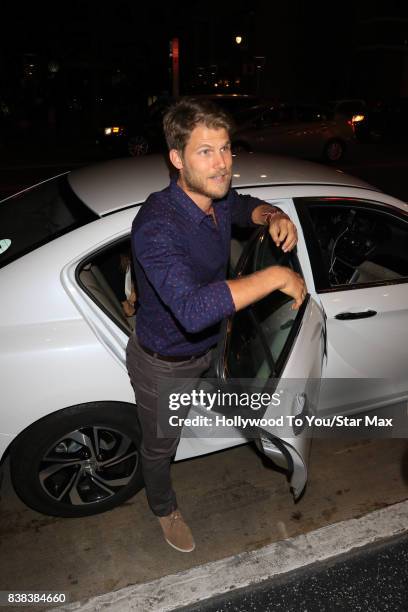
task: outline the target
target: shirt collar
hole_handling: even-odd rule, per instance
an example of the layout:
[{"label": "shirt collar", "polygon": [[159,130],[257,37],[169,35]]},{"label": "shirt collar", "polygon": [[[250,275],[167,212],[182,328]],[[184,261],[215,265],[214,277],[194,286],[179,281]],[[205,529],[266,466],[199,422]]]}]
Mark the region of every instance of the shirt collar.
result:
[{"label": "shirt collar", "polygon": [[[195,224],[199,225],[202,221],[208,217],[208,215],[202,211],[181,187],[177,184],[177,178],[171,178],[170,191],[172,198],[172,203],[174,203],[178,210],[181,210],[187,213],[190,218]],[[213,203],[214,206],[225,201],[226,198],[219,200],[215,200]]]}]

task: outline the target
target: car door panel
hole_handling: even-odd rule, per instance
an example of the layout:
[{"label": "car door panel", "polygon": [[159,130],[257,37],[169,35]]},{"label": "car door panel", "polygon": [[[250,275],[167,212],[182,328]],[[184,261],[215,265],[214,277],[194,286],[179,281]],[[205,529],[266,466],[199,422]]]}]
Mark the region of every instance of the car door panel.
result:
[{"label": "car door panel", "polygon": [[318,199],[306,198],[295,201],[304,234],[315,287],[315,296],[320,302],[327,317],[328,355],[320,397],[320,410],[343,414],[359,412],[360,407],[369,410],[403,401],[408,396],[408,278],[404,278],[408,269],[408,220],[402,212],[400,216],[385,203],[336,198]]},{"label": "car door panel", "polygon": [[[324,350],[324,323],[322,309],[311,297],[307,298],[298,313],[292,310],[292,300],[277,290],[257,303],[239,312],[230,320],[219,346],[218,375],[222,383],[228,385],[252,385],[252,390],[265,388],[277,390],[280,400],[279,407],[272,402],[267,407],[256,435],[258,445],[276,464],[288,470],[290,483],[295,499],[300,496],[307,481],[307,468],[311,434],[310,428],[296,428],[292,419],[316,412]],[[237,271],[238,277],[275,264],[285,264],[300,271],[296,255],[284,255],[274,244],[266,230],[261,230],[248,245],[241,259]]]},{"label": "car door panel", "polygon": [[[358,412],[360,402],[366,411],[388,403],[399,402],[408,396],[407,384],[408,354],[407,285],[403,284],[390,286],[370,287],[319,295],[327,317],[328,343],[328,358],[324,376],[327,382],[321,386],[321,410],[328,410],[332,412]],[[348,320],[336,319],[339,314],[351,312],[360,313],[369,310],[377,313],[373,317]],[[344,386],[344,379],[348,379],[348,384]],[[343,379],[337,384],[334,379]]]},{"label": "car door panel", "polygon": [[[303,313],[301,325],[286,364],[279,378],[276,379],[276,387],[280,393],[281,402],[279,406],[279,415],[283,415],[285,437],[282,437],[282,427],[267,426],[262,429],[270,435],[270,442],[277,439],[282,443],[285,455],[289,455],[292,462],[290,478],[290,485],[296,500],[300,496],[307,482],[307,469],[311,439],[311,428],[305,427],[302,432],[290,427],[288,417],[305,417],[306,413],[311,416],[316,413],[319,399],[320,381],[323,358],[324,344],[324,338],[322,332],[323,319],[321,309],[313,299],[309,298]],[[261,436],[261,441],[265,454],[274,460],[274,450],[266,443],[265,436]],[[276,416],[277,410],[275,406],[269,406],[265,412],[264,419],[269,420]]]}]

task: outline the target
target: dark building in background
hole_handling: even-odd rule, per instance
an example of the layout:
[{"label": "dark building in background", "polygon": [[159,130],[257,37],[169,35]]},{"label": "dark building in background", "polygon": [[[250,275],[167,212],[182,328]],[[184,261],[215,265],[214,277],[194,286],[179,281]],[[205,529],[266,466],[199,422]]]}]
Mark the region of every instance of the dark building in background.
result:
[{"label": "dark building in background", "polygon": [[394,0],[386,2],[356,3],[346,1],[340,4],[294,0],[283,4],[262,0],[236,0],[232,5],[212,0],[157,6],[126,0],[108,3],[102,2],[73,0],[68,4],[41,2],[23,7],[8,5],[2,8],[3,33],[0,42],[0,114],[3,126],[14,123],[13,137],[37,125],[37,135],[78,137],[93,133],[106,114],[138,113],[157,96],[172,94],[170,41],[177,37],[179,45],[180,93],[248,93],[280,99],[319,101],[348,97],[375,99],[408,95],[408,18],[405,2]]},{"label": "dark building in background", "polygon": [[359,29],[359,36],[355,50],[355,66],[364,66],[364,70],[354,70],[352,86],[354,90],[364,93],[367,98],[376,99],[408,97],[408,17],[398,17],[386,15],[381,17],[377,17],[361,20],[358,25]]},{"label": "dark building in background", "polygon": [[[181,41],[181,63],[185,70],[184,88],[192,82],[195,89],[206,87],[275,97],[280,99],[319,100],[348,97],[359,97],[363,98],[405,96],[408,90],[408,8],[405,2],[399,1],[360,3],[344,2],[339,5],[328,3],[296,0],[286,3],[273,3],[262,0],[247,3],[243,0],[232,7],[223,7],[212,1],[204,6],[193,3],[189,16],[189,27],[184,28]],[[236,36],[242,37],[241,44],[236,43]]]}]

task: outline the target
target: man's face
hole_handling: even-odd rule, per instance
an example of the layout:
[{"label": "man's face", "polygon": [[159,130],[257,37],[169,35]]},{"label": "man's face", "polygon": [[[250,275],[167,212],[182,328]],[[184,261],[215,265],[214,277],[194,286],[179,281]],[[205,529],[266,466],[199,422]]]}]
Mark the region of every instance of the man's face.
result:
[{"label": "man's face", "polygon": [[188,192],[212,199],[220,199],[226,195],[230,187],[232,172],[232,159],[230,139],[226,128],[216,129],[209,128],[202,124],[198,124],[193,130],[182,155],[180,157],[181,162],[180,173],[180,185]]}]

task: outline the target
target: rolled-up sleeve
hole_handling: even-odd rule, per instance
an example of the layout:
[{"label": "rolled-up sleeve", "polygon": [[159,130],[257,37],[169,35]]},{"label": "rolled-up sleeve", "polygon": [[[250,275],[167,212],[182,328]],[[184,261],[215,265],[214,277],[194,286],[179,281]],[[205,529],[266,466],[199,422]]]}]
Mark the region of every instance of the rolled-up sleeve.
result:
[{"label": "rolled-up sleeve", "polygon": [[154,219],[146,222],[132,235],[133,251],[148,280],[151,284],[164,304],[168,307],[179,322],[187,332],[194,333],[199,332],[218,322],[234,313],[235,309],[230,289],[225,281],[217,281],[204,285],[199,282],[182,242],[175,233],[173,226],[160,219]]}]

